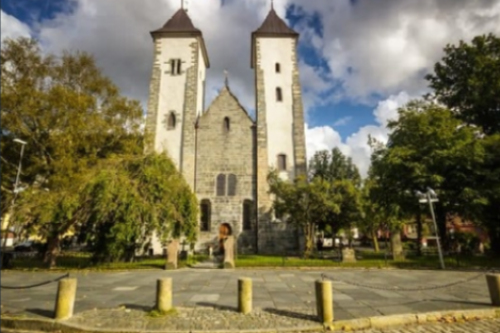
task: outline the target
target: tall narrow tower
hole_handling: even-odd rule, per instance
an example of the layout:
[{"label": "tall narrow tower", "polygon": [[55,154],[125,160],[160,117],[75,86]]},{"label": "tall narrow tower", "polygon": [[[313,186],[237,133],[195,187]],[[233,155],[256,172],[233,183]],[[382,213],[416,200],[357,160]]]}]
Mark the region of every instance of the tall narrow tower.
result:
[{"label": "tall narrow tower", "polygon": [[[297,176],[306,172],[306,155],[304,129],[304,117],[298,68],[297,45],[299,34],[293,30],[276,14],[275,10],[272,8],[261,26],[252,33],[252,44],[251,65],[255,72],[257,128],[257,195],[259,212],[267,211],[271,204],[271,199],[268,194],[267,174],[271,168],[276,169],[282,179],[292,180]],[[259,220],[266,218],[261,216]]]},{"label": "tall narrow tower", "polygon": [[154,42],[154,61],[150,85],[150,91],[146,124],[146,151],[154,151],[167,153],[181,172],[192,189],[194,188],[195,170],[195,149],[196,135],[195,124],[197,116],[203,112],[206,68],[209,68],[209,60],[202,32],[194,26],[185,9],[181,8],[167,21],[163,27],[150,33]]}]

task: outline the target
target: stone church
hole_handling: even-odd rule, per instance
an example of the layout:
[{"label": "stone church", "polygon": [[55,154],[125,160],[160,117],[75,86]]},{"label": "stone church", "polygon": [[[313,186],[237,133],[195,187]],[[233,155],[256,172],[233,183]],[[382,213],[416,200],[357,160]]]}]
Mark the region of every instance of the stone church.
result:
[{"label": "stone church", "polygon": [[[206,250],[209,244],[217,245],[219,239],[229,234],[234,235],[239,253],[289,253],[302,247],[301,231],[277,219],[272,212],[272,199],[268,192],[267,174],[274,168],[284,180],[291,180],[299,174],[306,172],[306,157],[303,107],[298,69],[297,46],[299,34],[289,28],[272,7],[261,26],[249,35],[251,46],[251,66],[255,74],[255,120],[251,117],[231,91],[227,81],[222,86],[219,94],[209,106],[205,108],[205,81],[210,62],[202,31],[196,28],[185,10],[181,8],[160,29],[150,32],[154,42],[154,60],[152,72],[146,124],[147,148],[168,154],[197,196],[200,205],[199,230],[197,250]],[[163,248],[156,239],[153,243],[153,253],[160,254]]]}]

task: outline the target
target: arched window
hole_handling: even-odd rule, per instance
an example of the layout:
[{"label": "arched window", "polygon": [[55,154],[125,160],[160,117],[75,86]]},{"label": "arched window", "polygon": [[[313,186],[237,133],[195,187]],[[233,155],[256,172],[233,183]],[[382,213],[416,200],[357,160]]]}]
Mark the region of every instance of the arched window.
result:
[{"label": "arched window", "polygon": [[174,112],[170,112],[169,117],[168,115],[167,125],[167,129],[171,130],[176,128],[176,117]]},{"label": "arched window", "polygon": [[277,63],[275,65],[275,71],[276,73],[280,73],[281,70],[280,65],[281,64]]},{"label": "arched window", "polygon": [[228,177],[228,196],[235,196],[236,194],[237,180],[236,175],[232,174],[231,173]]},{"label": "arched window", "polygon": [[243,230],[251,230],[252,228],[252,218],[253,206],[253,202],[247,199],[243,201]]},{"label": "arched window", "polygon": [[200,226],[201,231],[210,231],[211,229],[211,202],[207,199],[203,199],[200,204],[201,217]]},{"label": "arched window", "polygon": [[216,183],[216,195],[219,196],[224,196],[226,191],[226,175],[224,174],[220,174],[217,176]]},{"label": "arched window", "polygon": [[277,167],[279,171],[286,171],[287,167],[287,156],[284,154],[279,154],[277,158]]},{"label": "arched window", "polygon": [[277,87],[276,90],[276,100],[279,102],[281,102],[283,97],[282,95],[282,91],[280,87]]},{"label": "arched window", "polygon": [[230,119],[227,117],[225,117],[223,121],[223,129],[224,133],[226,133],[230,131]]}]

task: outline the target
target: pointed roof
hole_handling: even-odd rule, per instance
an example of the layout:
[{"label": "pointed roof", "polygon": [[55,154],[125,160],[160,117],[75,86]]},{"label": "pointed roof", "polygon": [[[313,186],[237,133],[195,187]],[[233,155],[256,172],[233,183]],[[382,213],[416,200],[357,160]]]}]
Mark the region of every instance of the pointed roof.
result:
[{"label": "pointed roof", "polygon": [[194,26],[192,22],[185,9],[181,8],[164,24],[165,25],[161,28],[151,32],[151,34],[162,33],[190,33],[201,34],[201,31]]},{"label": "pointed roof", "polygon": [[257,37],[285,37],[298,39],[299,33],[290,28],[277,14],[273,6],[272,6],[270,11],[261,26],[251,34],[252,38],[251,49],[251,68],[254,68],[255,58],[255,42]]},{"label": "pointed roof", "polygon": [[184,8],[180,8],[164,25],[164,26],[156,30],[149,32],[154,39],[156,36],[173,35],[173,37],[184,36],[186,35],[199,37],[201,41],[201,46],[203,54],[205,61],[206,67],[209,68],[210,66],[208,55],[201,30],[195,27],[187,13],[187,12]]},{"label": "pointed roof", "polygon": [[277,14],[273,7],[272,7],[266,18],[262,24],[257,30],[252,33],[254,35],[281,35],[294,36],[298,36],[299,34],[288,26]]}]

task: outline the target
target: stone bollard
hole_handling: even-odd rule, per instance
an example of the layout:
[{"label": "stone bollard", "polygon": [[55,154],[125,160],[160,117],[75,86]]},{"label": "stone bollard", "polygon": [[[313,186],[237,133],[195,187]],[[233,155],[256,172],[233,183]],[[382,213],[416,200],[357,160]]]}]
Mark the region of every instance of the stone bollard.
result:
[{"label": "stone bollard", "polygon": [[77,279],[71,278],[66,278],[59,281],[55,307],[55,320],[63,320],[71,318],[73,314],[76,295],[77,283]]},{"label": "stone bollard", "polygon": [[333,308],[332,281],[323,281],[319,280],[315,282],[316,302],[317,314],[321,323],[326,324],[332,323],[334,318]]},{"label": "stone bollard", "polygon": [[238,281],[238,310],[240,313],[247,314],[252,311],[252,280],[249,278],[239,278]]},{"label": "stone bollard", "polygon": [[486,277],[489,292],[492,303],[492,305],[496,306],[500,306],[500,274],[487,274]]},{"label": "stone bollard", "polygon": [[159,280],[158,278],[157,283],[156,307],[156,309],[161,312],[169,312],[172,308],[172,278],[164,278]]}]

